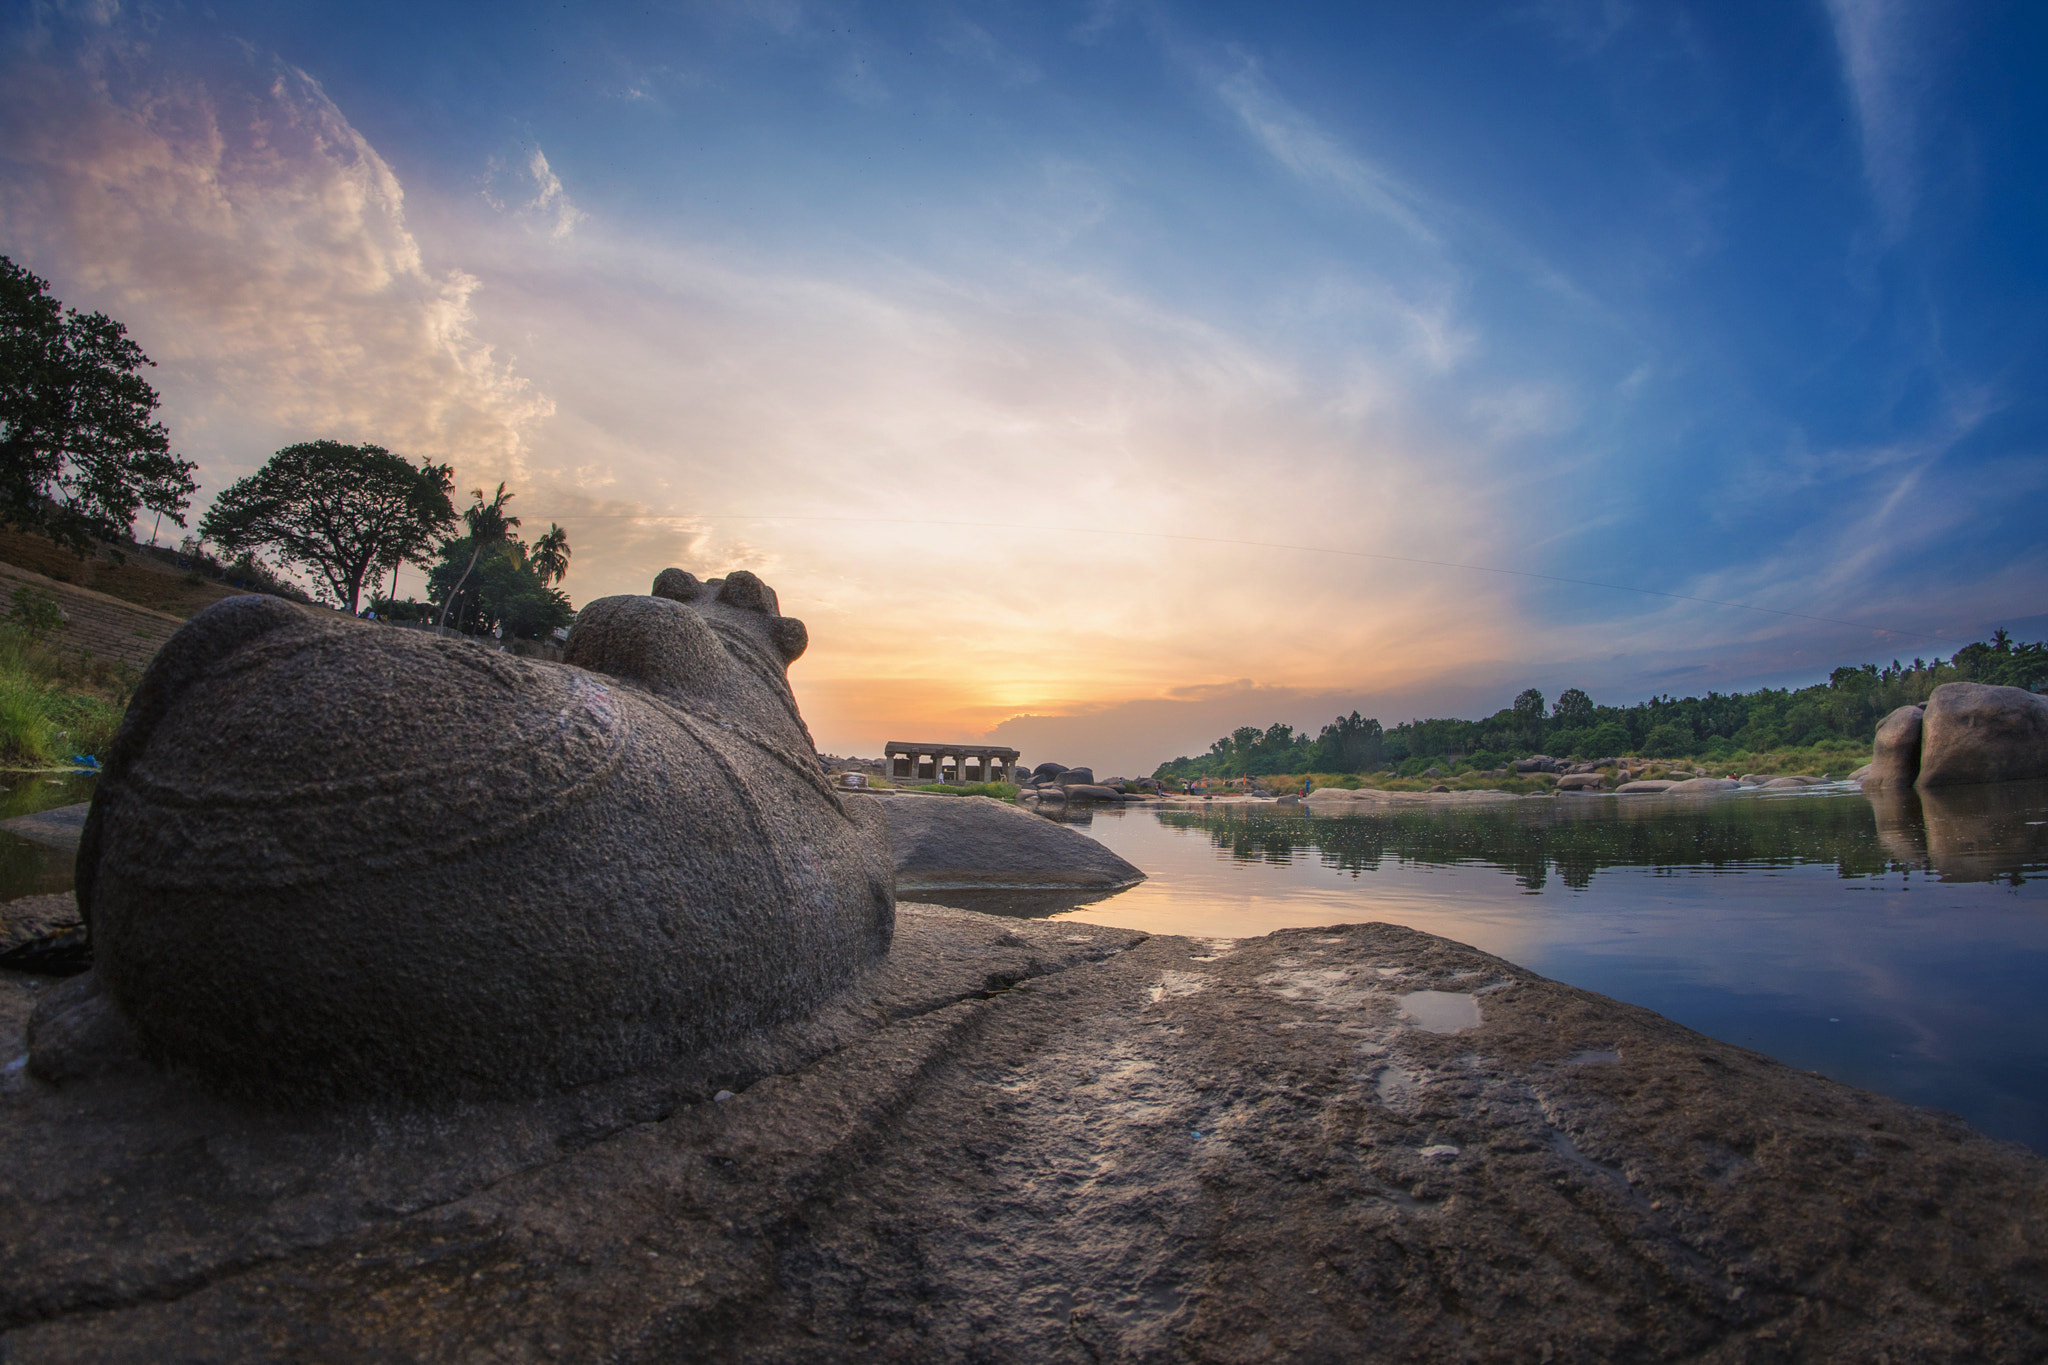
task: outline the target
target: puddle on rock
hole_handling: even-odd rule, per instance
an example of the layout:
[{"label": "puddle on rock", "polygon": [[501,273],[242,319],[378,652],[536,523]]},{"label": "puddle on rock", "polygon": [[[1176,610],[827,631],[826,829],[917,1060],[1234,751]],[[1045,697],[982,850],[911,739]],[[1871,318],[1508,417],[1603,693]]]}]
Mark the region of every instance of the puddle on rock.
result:
[{"label": "puddle on rock", "polygon": [[1401,1015],[1418,1028],[1435,1033],[1450,1034],[1481,1026],[1480,1008],[1476,997],[1469,993],[1422,990],[1399,996],[1399,1008]]}]

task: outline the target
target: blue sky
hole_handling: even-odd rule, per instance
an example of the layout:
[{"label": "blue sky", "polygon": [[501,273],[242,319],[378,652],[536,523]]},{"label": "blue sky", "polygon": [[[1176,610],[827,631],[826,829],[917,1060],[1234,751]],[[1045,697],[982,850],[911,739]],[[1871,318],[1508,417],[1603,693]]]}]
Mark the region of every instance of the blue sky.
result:
[{"label": "blue sky", "polygon": [[1039,757],[1146,769],[1237,724],[1492,711],[1522,686],[1585,686],[1601,701],[1815,678],[1837,663],[1946,652],[1998,623],[2046,634],[2047,12],[2037,6],[1868,3],[1413,5],[841,5],[788,2],[660,6],[50,5],[12,11],[0,97],[0,248],[52,279],[61,298],[123,317],[154,358],[178,448],[202,464],[203,499],[289,441],[331,435],[455,461],[464,486],[510,479],[529,522],[571,529],[574,597],[641,590],[660,566],[761,571],[817,642],[795,678],[823,748],[872,753],[885,738],[1008,737]]}]

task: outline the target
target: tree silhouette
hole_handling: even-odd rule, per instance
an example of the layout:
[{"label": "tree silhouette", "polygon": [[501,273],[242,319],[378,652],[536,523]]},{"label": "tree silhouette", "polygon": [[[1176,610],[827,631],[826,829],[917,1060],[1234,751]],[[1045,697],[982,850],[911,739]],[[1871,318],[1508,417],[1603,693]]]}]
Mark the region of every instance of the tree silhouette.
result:
[{"label": "tree silhouette", "polygon": [[510,539],[510,532],[521,524],[520,518],[507,516],[503,508],[513,495],[507,493],[505,483],[501,481],[491,499],[487,503],[481,489],[472,490],[473,505],[463,513],[472,546],[469,562],[444,601],[438,625],[445,627],[449,611],[475,568],[479,557],[487,547],[504,545]]},{"label": "tree silhouette", "polygon": [[199,524],[200,534],[234,553],[266,548],[287,564],[313,570],[352,613],[356,610],[365,581],[404,560],[420,557],[456,520],[448,494],[453,479],[449,467],[423,462],[419,467],[377,445],[350,445],[324,440],[283,447],[255,474],[224,489]]},{"label": "tree silhouette", "polygon": [[551,522],[549,531],[538,538],[532,547],[531,566],[543,583],[559,584],[566,574],[571,555],[566,530]]},{"label": "tree silhouette", "polygon": [[180,527],[193,490],[195,465],[170,453],[167,431],[152,417],[160,398],[138,371],[153,364],[118,322],[102,314],[67,309],[47,294],[48,282],[0,255],[0,522],[43,532],[83,554],[96,541],[125,541],[140,508],[170,516]]}]

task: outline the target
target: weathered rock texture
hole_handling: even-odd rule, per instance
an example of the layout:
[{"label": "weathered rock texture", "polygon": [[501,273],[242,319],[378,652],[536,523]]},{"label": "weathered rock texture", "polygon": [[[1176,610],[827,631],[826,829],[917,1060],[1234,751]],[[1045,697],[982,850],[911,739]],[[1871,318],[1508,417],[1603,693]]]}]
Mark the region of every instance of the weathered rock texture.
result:
[{"label": "weathered rock texture", "polygon": [[[149,1074],[112,1074],[54,1091],[16,1077],[0,1104],[8,1162],[0,1172],[0,1355],[23,1362],[217,1360],[1205,1361],[2037,1360],[2048,1353],[2048,1164],[1941,1117],[1816,1077],[1444,940],[1384,924],[1286,932],[1234,945],[906,907],[890,962],[809,1025],[794,1063],[719,1103],[607,1086],[526,1107],[483,1106],[426,1120],[287,1120],[205,1099]],[[18,1028],[20,981],[0,976],[0,1021]]]},{"label": "weathered rock texture", "polygon": [[1923,708],[1914,704],[1897,708],[1881,720],[1875,731],[1872,760],[1861,779],[1867,786],[1910,787],[1917,779],[1920,767],[1923,724]]},{"label": "weathered rock texture", "polygon": [[1087,835],[989,797],[898,794],[872,797],[887,819],[895,859],[896,889],[901,896],[941,890],[1073,891],[1111,891],[1134,885],[1145,877],[1142,871]]},{"label": "weathered rock texture", "polygon": [[2048,699],[2022,689],[1962,682],[1943,684],[1931,694],[1924,712],[1917,781],[1924,788],[2042,778],[2048,778]]},{"label": "weathered rock texture", "polygon": [[[79,852],[78,895],[93,937],[100,1008],[118,1010],[151,1053],[233,1093],[295,1100],[389,1094],[429,1097],[541,1093],[743,1043],[748,1033],[812,1009],[887,950],[893,914],[892,876],[879,822],[827,784],[783,673],[805,644],[802,623],[779,616],[773,592],[747,572],[707,584],[670,569],[650,597],[605,598],[584,608],[560,666],[242,596],[198,614],[151,664],[105,766]],[[32,1064],[51,1076],[76,1069],[54,1042]]]}]

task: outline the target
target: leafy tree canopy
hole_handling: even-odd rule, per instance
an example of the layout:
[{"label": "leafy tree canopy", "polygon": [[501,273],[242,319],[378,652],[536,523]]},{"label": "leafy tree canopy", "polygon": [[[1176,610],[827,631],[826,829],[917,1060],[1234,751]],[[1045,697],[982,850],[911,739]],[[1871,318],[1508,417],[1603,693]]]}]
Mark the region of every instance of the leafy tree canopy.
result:
[{"label": "leafy tree canopy", "polygon": [[170,453],[167,431],[153,416],[160,398],[139,372],[152,363],[119,323],[103,314],[66,309],[48,293],[48,282],[0,255],[0,522],[45,533],[83,553],[97,541],[125,541],[141,508],[162,513],[180,525],[194,490],[193,464]]},{"label": "leafy tree canopy", "polygon": [[381,447],[323,440],[296,444],[278,451],[259,471],[224,490],[200,522],[200,533],[233,554],[265,549],[285,564],[311,572],[353,613],[367,581],[404,561],[423,558],[437,538],[455,525],[450,468],[425,462],[417,466]]}]

